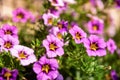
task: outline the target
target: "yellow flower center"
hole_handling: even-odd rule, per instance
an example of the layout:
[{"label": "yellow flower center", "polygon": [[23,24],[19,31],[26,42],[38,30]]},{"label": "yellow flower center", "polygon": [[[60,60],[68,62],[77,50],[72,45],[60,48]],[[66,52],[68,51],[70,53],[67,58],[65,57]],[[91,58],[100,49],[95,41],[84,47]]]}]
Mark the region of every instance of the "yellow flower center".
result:
[{"label": "yellow flower center", "polygon": [[96,43],[92,43],[90,46],[90,49],[95,51],[99,48],[98,47]]},{"label": "yellow flower center", "polygon": [[28,54],[27,56],[24,52],[25,51],[21,51],[19,54],[20,59],[24,59],[27,58]]},{"label": "yellow flower center", "polygon": [[43,71],[47,73],[49,72],[50,68],[50,66],[46,64],[47,65],[43,65],[42,70]]},{"label": "yellow flower center", "polygon": [[12,47],[12,43],[8,41],[9,42],[5,42],[4,47],[8,49]]},{"label": "yellow flower center", "polygon": [[6,72],[4,75],[4,78],[5,76],[6,80],[10,80],[10,76],[11,76],[13,75],[9,72]]},{"label": "yellow flower center", "polygon": [[62,35],[59,31],[57,34],[57,37],[60,39],[62,39]]},{"label": "yellow flower center", "polygon": [[57,47],[54,43],[51,43],[49,47],[50,47],[50,50],[54,51],[55,49],[56,51]]},{"label": "yellow flower center", "polygon": [[94,25],[93,28],[94,31],[97,31],[98,30],[98,26]]},{"label": "yellow flower center", "polygon": [[78,40],[80,40],[82,37],[78,31],[75,35],[75,38]]},{"label": "yellow flower center", "polygon": [[48,20],[48,24],[52,25],[53,21],[52,18],[49,18]]},{"label": "yellow flower center", "polygon": [[17,13],[17,18],[20,19],[24,18],[24,14],[23,13],[19,13],[18,15]]},{"label": "yellow flower center", "polygon": [[7,34],[11,34],[13,33],[9,30],[8,30],[4,33]]}]

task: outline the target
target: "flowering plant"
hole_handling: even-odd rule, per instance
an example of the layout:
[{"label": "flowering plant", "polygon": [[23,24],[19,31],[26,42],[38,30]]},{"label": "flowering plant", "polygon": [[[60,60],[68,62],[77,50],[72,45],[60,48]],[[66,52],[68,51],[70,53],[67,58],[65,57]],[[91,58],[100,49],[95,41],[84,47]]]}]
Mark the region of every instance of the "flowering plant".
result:
[{"label": "flowering plant", "polygon": [[[119,6],[120,0],[110,0],[106,1],[102,0],[46,0],[38,2],[43,6],[39,13],[36,9],[35,13],[31,11],[33,7],[24,8],[20,7],[13,10],[12,14],[12,18],[9,17],[10,21],[5,19],[1,20],[2,24],[0,30],[0,69],[1,67],[0,76],[0,80],[105,80],[120,80],[120,67],[119,69],[120,64],[119,33],[118,26],[117,28],[114,19],[107,11],[112,7],[120,12]],[[120,28],[120,23],[119,26]]]}]

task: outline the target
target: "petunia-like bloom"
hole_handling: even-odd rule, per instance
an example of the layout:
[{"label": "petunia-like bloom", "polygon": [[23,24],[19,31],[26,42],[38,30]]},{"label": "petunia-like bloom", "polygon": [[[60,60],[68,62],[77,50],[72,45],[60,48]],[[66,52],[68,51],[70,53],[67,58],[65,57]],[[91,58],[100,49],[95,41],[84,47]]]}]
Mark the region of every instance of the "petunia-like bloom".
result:
[{"label": "petunia-like bloom", "polygon": [[24,23],[27,22],[28,18],[29,18],[29,14],[28,11],[22,8],[17,8],[17,9],[13,11],[13,21],[16,22],[20,22]]},{"label": "petunia-like bloom", "polygon": [[59,39],[63,41],[63,36],[68,33],[62,32],[60,31],[58,27],[53,27],[49,30],[50,34],[52,34],[58,38]]},{"label": "petunia-like bloom", "polygon": [[101,38],[95,35],[90,35],[88,39],[87,37],[84,41],[84,46],[86,47],[86,51],[89,57],[90,56],[105,56],[106,54],[106,48],[105,50],[106,44],[103,38]]},{"label": "petunia-like bloom", "polygon": [[64,53],[64,51],[62,47],[63,46],[63,42],[58,39],[58,38],[51,34],[47,36],[47,39],[43,40],[43,45],[46,49],[48,58],[49,57],[56,57],[58,54],[58,56],[62,56]]},{"label": "petunia-like bloom", "polygon": [[52,26],[54,21],[54,20],[58,18],[58,16],[56,16],[50,13],[45,13],[45,15],[44,13],[42,17],[44,21],[44,24],[48,26]]},{"label": "petunia-like bloom", "polygon": [[113,55],[114,51],[118,48],[117,47],[113,39],[109,39],[107,42],[107,48]]},{"label": "petunia-like bloom", "polygon": [[34,61],[38,61],[37,60],[34,54],[34,50],[24,46],[20,45],[16,45],[15,47],[14,45],[14,50],[11,51],[11,55],[17,57],[18,60],[20,60],[21,65],[26,66],[30,64],[36,62]]},{"label": "petunia-like bloom", "polygon": [[74,25],[69,31],[76,43],[78,44],[83,42],[87,35],[86,34],[81,28],[76,25]]},{"label": "petunia-like bloom", "polygon": [[4,51],[2,50],[6,51],[10,51],[14,49],[13,48],[14,46],[19,44],[19,40],[17,38],[13,38],[13,37],[9,35],[7,35],[3,36],[1,39],[0,37],[0,42],[1,50]]},{"label": "petunia-like bloom", "polygon": [[87,28],[89,32],[89,33],[96,34],[102,34],[103,32],[104,27],[104,23],[103,20],[102,20],[98,18],[93,17],[95,18],[91,20],[87,23]]},{"label": "petunia-like bloom", "polygon": [[67,32],[68,30],[68,21],[66,21],[62,20],[58,22],[57,25],[57,26],[61,32]]},{"label": "petunia-like bloom", "polygon": [[35,62],[33,66],[33,69],[34,71],[37,75],[37,80],[55,80],[53,79],[57,78],[58,74],[59,76],[58,68],[58,66],[59,68],[58,63],[56,59],[49,59],[44,56],[40,58],[39,61]]},{"label": "petunia-like bloom", "polygon": [[0,80],[17,80],[18,72],[18,70],[17,69],[11,70],[10,70],[6,68],[2,68],[1,72],[0,73]]},{"label": "petunia-like bloom", "polygon": [[48,0],[50,1],[52,6],[64,6],[64,4],[63,0]]},{"label": "petunia-like bloom", "polygon": [[5,35],[10,35],[14,37],[14,38],[18,38],[18,31],[16,27],[17,26],[12,26],[8,24],[4,24],[0,30],[0,37],[3,37]]},{"label": "petunia-like bloom", "polygon": [[112,79],[113,80],[119,80],[119,78],[115,70],[112,70],[110,74]]}]

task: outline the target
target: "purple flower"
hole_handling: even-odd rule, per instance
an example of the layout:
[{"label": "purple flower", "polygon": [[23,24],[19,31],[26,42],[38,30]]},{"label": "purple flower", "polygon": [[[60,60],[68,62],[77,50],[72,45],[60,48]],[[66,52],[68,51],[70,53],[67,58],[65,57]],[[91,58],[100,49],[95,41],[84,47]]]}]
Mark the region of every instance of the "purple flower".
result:
[{"label": "purple flower", "polygon": [[29,65],[29,64],[34,62],[37,61],[37,60],[34,54],[34,50],[24,46],[20,45],[16,45],[15,47],[14,45],[14,50],[11,51],[11,55],[17,57],[18,59],[19,60],[20,60],[21,65],[25,66]]},{"label": "purple flower", "polygon": [[52,34],[59,39],[63,41],[63,36],[68,33],[62,32],[60,31],[58,27],[53,27],[49,30],[50,34]]},{"label": "purple flower", "polygon": [[77,44],[81,43],[85,40],[83,39],[86,38],[86,34],[81,28],[76,25],[74,25],[69,31],[73,38]]},{"label": "purple flower", "polygon": [[118,48],[117,47],[113,39],[109,39],[107,42],[107,48],[113,55],[114,51]]},{"label": "purple flower", "polygon": [[13,38],[13,37],[9,35],[5,35],[5,36],[2,37],[4,38],[0,38],[0,42],[1,50],[9,51],[10,49],[10,51],[14,49],[13,48],[14,46],[19,44],[19,40],[15,38]]},{"label": "purple flower", "polygon": [[64,4],[63,0],[48,0],[50,1],[52,6],[64,6]]},{"label": "purple flower", "polygon": [[96,34],[102,34],[103,33],[104,25],[104,24],[103,20],[96,18],[94,18],[94,19],[88,22],[87,24],[87,28],[89,32],[89,33]]},{"label": "purple flower", "polygon": [[84,41],[84,46],[86,47],[86,51],[89,56],[105,56],[106,54],[106,49],[105,51],[106,44],[104,40],[104,39],[101,38],[95,35],[90,35],[88,39],[87,37]]},{"label": "purple flower", "polygon": [[24,23],[28,20],[29,16],[28,11],[22,8],[17,8],[17,9],[13,11],[13,21],[16,22],[20,22]]},{"label": "purple flower", "polygon": [[12,26],[8,24],[4,24],[0,30],[0,37],[3,37],[5,35],[10,35],[14,37],[14,38],[18,38],[18,33],[17,35],[18,31],[16,27],[17,26]]},{"label": "purple flower", "polygon": [[111,76],[112,80],[119,80],[119,78],[115,70],[112,70],[111,72]]},{"label": "purple flower", "polygon": [[46,49],[48,58],[49,57],[56,57],[58,54],[58,56],[62,56],[64,53],[64,51],[62,47],[63,46],[63,42],[58,39],[58,38],[51,34],[47,36],[47,39],[43,40],[43,45]]},{"label": "purple flower", "polygon": [[0,73],[0,80],[17,80],[18,72],[18,70],[14,69],[15,70],[10,70],[6,68],[2,68],[2,71]]},{"label": "purple flower", "polygon": [[58,68],[58,66],[59,68],[58,63],[56,59],[48,59],[44,56],[40,58],[39,61],[35,62],[33,66],[33,69],[34,71],[37,75],[37,80],[49,80],[47,79],[52,80],[56,78],[57,78],[58,74],[59,76]]},{"label": "purple flower", "polygon": [[44,13],[42,17],[44,21],[44,24],[48,26],[52,26],[54,21],[54,20],[58,18],[58,16],[56,16],[50,13],[45,13],[45,15]]},{"label": "purple flower", "polygon": [[68,21],[67,21],[61,20],[63,21],[59,21],[57,25],[57,26],[60,30],[62,32],[67,32],[68,30]]}]

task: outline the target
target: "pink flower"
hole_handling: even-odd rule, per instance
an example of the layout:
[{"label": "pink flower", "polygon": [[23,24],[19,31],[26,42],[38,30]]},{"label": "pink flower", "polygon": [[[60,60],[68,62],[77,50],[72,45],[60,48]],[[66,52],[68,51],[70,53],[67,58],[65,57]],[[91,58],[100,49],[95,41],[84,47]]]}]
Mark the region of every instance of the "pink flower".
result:
[{"label": "pink flower", "polygon": [[58,17],[50,13],[45,13],[45,15],[44,13],[42,17],[44,21],[44,24],[48,26],[52,26],[55,19],[59,18]]},{"label": "pink flower", "polygon": [[22,8],[17,8],[17,9],[13,11],[13,21],[16,22],[20,22],[24,23],[27,22],[27,21],[29,17],[28,11]]},{"label": "pink flower", "polygon": [[21,65],[26,66],[30,64],[36,62],[34,61],[38,61],[37,60],[34,54],[34,50],[24,46],[20,45],[16,45],[15,47],[14,45],[14,50],[11,51],[11,55],[17,57],[18,59],[19,60],[20,60]]},{"label": "pink flower", "polygon": [[113,55],[114,51],[118,48],[117,47],[113,39],[109,39],[107,42],[107,48]]},{"label": "pink flower", "polygon": [[72,26],[72,27],[69,31],[73,38],[77,44],[82,43],[84,41],[84,37],[85,39],[87,35],[86,34],[79,26],[76,25]]},{"label": "pink flower", "polygon": [[2,50],[7,51],[12,51],[14,46],[19,44],[19,40],[15,38],[13,38],[13,37],[9,35],[6,35],[1,38],[0,39],[1,51],[4,51]]},{"label": "pink flower", "polygon": [[58,54],[58,56],[62,56],[64,53],[64,51],[62,47],[63,46],[63,42],[58,39],[58,38],[51,34],[47,36],[47,39],[43,40],[43,45],[46,49],[47,55],[49,57],[56,57]]},{"label": "pink flower", "polygon": [[0,37],[3,37],[5,35],[10,35],[15,38],[18,38],[18,31],[16,27],[17,26],[12,26],[8,24],[4,24],[0,30]]},{"label": "pink flower", "polygon": [[53,27],[49,30],[50,34],[52,34],[59,39],[63,41],[63,36],[68,33],[63,32],[62,33],[58,27]]},{"label": "pink flower", "polygon": [[96,17],[92,17],[94,18],[87,23],[87,28],[89,32],[89,33],[96,34],[102,34],[103,32],[104,27],[104,23],[103,20],[100,19]]},{"label": "pink flower", "polygon": [[33,66],[33,70],[37,75],[37,80],[55,80],[53,79],[57,78],[58,74],[59,76],[58,68],[58,66],[59,68],[58,63],[56,59],[49,59],[44,56],[40,58],[39,61],[35,62]]},{"label": "pink flower", "polygon": [[87,37],[84,41],[84,46],[86,47],[86,51],[89,57],[90,56],[105,56],[106,54],[106,49],[105,51],[106,45],[106,44],[104,40],[104,39],[101,38],[95,35],[90,35],[88,39]]}]

